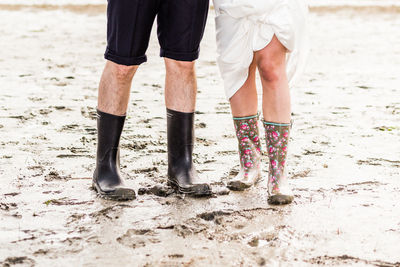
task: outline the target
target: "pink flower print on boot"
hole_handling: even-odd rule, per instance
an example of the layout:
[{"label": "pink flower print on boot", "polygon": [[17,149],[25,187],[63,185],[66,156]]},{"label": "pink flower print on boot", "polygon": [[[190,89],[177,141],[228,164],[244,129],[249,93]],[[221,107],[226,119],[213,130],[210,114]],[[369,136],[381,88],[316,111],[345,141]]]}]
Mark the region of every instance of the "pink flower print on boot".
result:
[{"label": "pink flower print on boot", "polygon": [[261,173],[260,169],[261,149],[260,141],[258,137],[259,133],[258,126],[258,116],[256,115],[248,117],[240,118],[234,118],[234,123],[239,145],[238,144],[240,159],[240,171],[236,177],[230,181],[228,183],[227,187],[232,190],[243,190],[255,184],[259,180]]},{"label": "pink flower print on boot", "polygon": [[248,169],[249,168],[253,166],[254,165],[250,162],[246,162],[245,165]]},{"label": "pink flower print on boot", "polygon": [[285,138],[288,138],[289,134],[288,131],[285,131],[283,135]]},{"label": "pink flower print on boot", "polygon": [[277,164],[277,161],[276,160],[272,160],[271,163],[272,167],[275,168],[276,168]]},{"label": "pink flower print on boot", "polygon": [[268,202],[271,204],[290,204],[293,200],[293,195],[287,182],[286,167],[287,149],[289,138],[290,128],[290,124],[284,124],[268,122],[264,121],[265,135],[266,137],[267,149],[269,160],[268,194]]},{"label": "pink flower print on boot", "polygon": [[244,131],[245,131],[249,129],[249,126],[246,124],[242,124],[240,128]]}]

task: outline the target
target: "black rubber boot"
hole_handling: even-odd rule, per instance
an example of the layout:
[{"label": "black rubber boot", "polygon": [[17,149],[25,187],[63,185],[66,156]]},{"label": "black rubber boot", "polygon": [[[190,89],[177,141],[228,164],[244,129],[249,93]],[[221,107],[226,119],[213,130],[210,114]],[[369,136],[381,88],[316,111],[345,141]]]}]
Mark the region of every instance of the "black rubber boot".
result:
[{"label": "black rubber boot", "polygon": [[120,174],[119,149],[119,141],[125,120],[125,116],[117,116],[99,111],[97,109],[97,118],[98,140],[97,149],[96,168],[93,177],[93,187],[101,197],[109,199],[121,201],[128,200],[132,200],[136,198],[135,191],[124,186],[124,181]]},{"label": "black rubber boot", "polygon": [[175,111],[167,109],[167,124],[168,146],[168,184],[174,188],[177,192],[187,194],[194,196],[208,196],[212,194],[210,185],[203,183],[199,183],[197,173],[194,165],[192,161],[192,154],[194,142],[194,113],[187,113]]}]

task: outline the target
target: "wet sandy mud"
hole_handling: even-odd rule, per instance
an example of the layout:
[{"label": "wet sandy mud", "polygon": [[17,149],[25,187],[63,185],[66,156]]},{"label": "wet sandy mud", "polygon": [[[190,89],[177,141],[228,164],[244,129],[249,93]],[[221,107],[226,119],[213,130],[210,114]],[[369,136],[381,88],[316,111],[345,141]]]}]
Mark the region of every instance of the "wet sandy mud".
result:
[{"label": "wet sandy mud", "polygon": [[96,142],[95,114],[97,86],[104,62],[102,56],[105,44],[105,16],[101,11],[55,8],[33,9],[3,7],[0,11],[1,22],[0,81],[0,266],[240,266],[305,266],[316,265],[339,266],[400,266],[400,80],[399,76],[400,54],[400,12],[358,12],[353,8],[334,9],[314,8],[310,14],[311,53],[306,74],[292,91],[294,125],[289,162],[289,171],[296,198],[292,205],[283,207],[268,206],[266,193],[267,158],[264,154],[264,178],[258,186],[244,192],[229,192],[224,185],[238,170],[236,146],[229,106],[225,99],[215,60],[215,43],[213,15],[212,11],[202,46],[201,57],[197,64],[199,89],[196,128],[195,162],[202,178],[213,184],[215,195],[210,198],[195,199],[175,194],[166,186],[167,155],[166,150],[166,124],[163,97],[164,72],[154,33],[148,53],[149,61],[140,68],[133,84],[129,113],[121,143],[122,170],[129,183],[139,193],[136,201],[117,203],[101,199],[90,189]]}]

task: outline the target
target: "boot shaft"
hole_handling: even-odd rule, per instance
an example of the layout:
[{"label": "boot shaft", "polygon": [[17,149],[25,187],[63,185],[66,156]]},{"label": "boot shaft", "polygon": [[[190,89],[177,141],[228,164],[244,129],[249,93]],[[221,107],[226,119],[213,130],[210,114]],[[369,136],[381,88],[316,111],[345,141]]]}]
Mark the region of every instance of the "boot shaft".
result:
[{"label": "boot shaft", "polygon": [[238,141],[238,145],[240,160],[241,167],[247,169],[253,168],[258,162],[261,156],[261,148],[259,136],[258,121],[258,114],[253,116],[243,117],[237,117],[233,118],[236,134]]},{"label": "boot shaft", "polygon": [[291,126],[290,124],[285,124],[275,123],[263,121],[265,131],[267,150],[268,155],[270,159],[272,158],[281,161],[286,159],[287,153],[290,134],[290,130]]},{"label": "boot shaft", "polygon": [[168,158],[169,164],[177,160],[184,162],[186,164],[192,164],[192,155],[194,143],[194,112],[190,113],[176,111],[167,109],[167,127],[168,149]]},{"label": "boot shaft", "polygon": [[97,145],[97,159],[102,160],[110,150],[113,150],[112,156],[118,158],[118,150],[120,139],[124,124],[126,116],[118,116],[107,113],[97,110],[97,132],[98,136]]},{"label": "boot shaft", "polygon": [[285,124],[263,121],[263,123],[265,130],[266,141],[268,157],[269,157],[269,170],[268,187],[268,191],[270,195],[279,194],[291,194],[290,189],[287,184],[286,164],[287,158],[291,124]]}]

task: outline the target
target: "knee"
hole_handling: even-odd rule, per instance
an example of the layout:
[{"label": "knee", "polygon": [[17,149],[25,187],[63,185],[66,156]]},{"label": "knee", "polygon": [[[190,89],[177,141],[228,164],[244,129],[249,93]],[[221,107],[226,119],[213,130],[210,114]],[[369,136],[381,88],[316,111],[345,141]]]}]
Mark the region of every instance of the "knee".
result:
[{"label": "knee", "polygon": [[168,60],[166,63],[167,72],[169,72],[178,73],[178,74],[187,76],[190,75],[194,75],[195,73],[195,63],[193,62],[182,61]]},{"label": "knee", "polygon": [[113,64],[112,68],[113,68],[112,72],[113,72],[116,78],[121,81],[126,81],[132,79],[134,74],[136,71],[138,67],[139,66],[129,66],[117,64]]},{"label": "knee", "polygon": [[258,63],[258,68],[261,79],[265,82],[270,83],[276,83],[278,82],[285,77],[286,73],[285,72],[285,68],[284,64],[281,63],[268,60],[263,60]]}]

